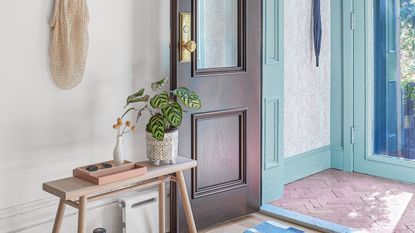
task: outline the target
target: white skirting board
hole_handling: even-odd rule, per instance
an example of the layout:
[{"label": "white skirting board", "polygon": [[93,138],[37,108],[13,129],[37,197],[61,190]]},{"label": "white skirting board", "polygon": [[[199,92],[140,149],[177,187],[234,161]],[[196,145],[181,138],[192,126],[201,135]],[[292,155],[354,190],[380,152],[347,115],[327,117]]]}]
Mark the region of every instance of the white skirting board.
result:
[{"label": "white skirting board", "polygon": [[[0,210],[0,233],[43,233],[51,231],[58,204],[58,198],[45,198],[47,199],[36,200],[30,203],[26,203]],[[107,232],[114,233],[122,233],[122,210],[119,206],[119,198],[115,199],[108,199],[90,204],[88,205],[87,222],[87,232],[92,233],[93,228],[102,227],[107,228]],[[76,232],[77,214],[76,210],[67,205],[61,233],[71,233]],[[169,232],[169,199],[167,197],[166,204],[166,228]],[[132,195],[139,197],[141,193],[135,191]],[[165,190],[170,190],[167,186]]]},{"label": "white skirting board", "polygon": [[[47,199],[39,200],[1,210],[0,211],[0,233],[42,233],[51,232],[58,204],[57,199],[53,198],[49,198]],[[110,199],[93,203],[88,206],[87,215],[87,232],[92,233],[93,229],[100,227],[106,228],[108,232],[121,233],[122,226],[121,217],[121,210],[118,205],[118,200]],[[71,207],[67,206],[65,212],[61,233],[71,233],[76,232],[77,226],[77,210]]]}]

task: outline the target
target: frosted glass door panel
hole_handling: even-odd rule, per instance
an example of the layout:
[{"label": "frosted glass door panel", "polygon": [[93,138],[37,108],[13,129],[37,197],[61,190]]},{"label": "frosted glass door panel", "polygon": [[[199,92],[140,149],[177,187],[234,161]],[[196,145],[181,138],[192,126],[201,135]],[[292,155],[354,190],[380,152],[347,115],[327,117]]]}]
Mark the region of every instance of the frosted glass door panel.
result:
[{"label": "frosted glass door panel", "polygon": [[239,45],[238,38],[239,33],[238,18],[238,0],[197,0],[197,43],[198,47],[197,52],[197,69],[221,68],[238,66],[238,49]]}]

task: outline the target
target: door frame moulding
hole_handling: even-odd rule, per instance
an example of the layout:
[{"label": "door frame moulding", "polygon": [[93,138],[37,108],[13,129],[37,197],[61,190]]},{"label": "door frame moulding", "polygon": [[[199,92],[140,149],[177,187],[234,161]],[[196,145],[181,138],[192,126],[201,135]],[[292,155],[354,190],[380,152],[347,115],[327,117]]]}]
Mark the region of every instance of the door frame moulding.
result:
[{"label": "door frame moulding", "polygon": [[[352,142],[352,136],[354,124],[354,116],[353,112],[354,106],[354,93],[353,95],[354,75],[353,73],[354,69],[354,25],[354,4],[353,0],[332,0],[331,5],[332,18],[331,21],[331,33],[333,47],[331,51],[332,67],[331,71],[332,81],[331,96],[332,100],[331,107],[331,167],[351,173],[354,169],[354,146]],[[341,107],[336,109],[337,105]]]},{"label": "door frame moulding", "polygon": [[262,90],[262,156],[261,169],[261,203],[263,204],[275,199],[282,197],[284,184],[283,174],[284,170],[283,145],[284,139],[283,129],[284,115],[284,0],[263,0],[262,3]]},{"label": "door frame moulding", "polygon": [[353,92],[348,94],[352,96],[354,103],[353,105],[354,121],[356,128],[356,138],[354,146],[354,171],[381,177],[398,180],[411,183],[415,183],[415,179],[412,175],[414,170],[414,163],[408,164],[406,161],[391,157],[374,155],[370,147],[372,142],[368,136],[369,130],[372,119],[370,117],[368,99],[368,78],[370,78],[369,70],[372,69],[371,65],[368,61],[369,53],[368,46],[368,42],[371,38],[367,33],[369,29],[367,20],[369,19],[368,12],[370,5],[367,1],[353,0],[356,22],[353,39],[354,43],[353,49],[354,51],[353,70],[354,84]]}]

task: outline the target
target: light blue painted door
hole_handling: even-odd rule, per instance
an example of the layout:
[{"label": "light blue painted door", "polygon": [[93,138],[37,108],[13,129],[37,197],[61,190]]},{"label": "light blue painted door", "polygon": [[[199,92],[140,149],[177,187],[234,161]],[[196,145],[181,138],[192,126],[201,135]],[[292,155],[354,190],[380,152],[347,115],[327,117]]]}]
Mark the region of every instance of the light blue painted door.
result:
[{"label": "light blue painted door", "polygon": [[284,182],[283,171],[283,138],[284,80],[283,52],[284,48],[283,41],[283,0],[264,0],[263,3],[263,93],[263,106],[262,114],[263,118],[262,129],[262,134],[263,138],[262,143],[263,150],[262,169],[262,202],[263,204],[276,199],[282,196]]},{"label": "light blue painted door", "polygon": [[[399,91],[401,87],[395,85],[396,80],[391,78],[394,73],[399,80],[401,75],[396,72],[398,66],[395,45],[400,41],[390,35],[395,35],[395,24],[387,20],[397,18],[390,11],[397,11],[399,0],[372,0],[368,1],[354,0],[353,9],[355,17],[353,28],[353,55],[354,59],[353,66],[353,93],[348,94],[353,98],[354,108],[354,132],[350,131],[354,142],[354,171],[373,175],[415,183],[415,161],[405,157],[400,148],[403,144],[400,140],[401,125],[403,125],[400,118],[401,99]],[[384,12],[384,27],[379,34],[379,24],[374,23],[376,12],[382,7],[376,4],[380,2],[390,9]],[[375,45],[383,40],[386,47],[385,52],[379,56],[384,58],[383,66],[386,70],[382,72],[375,72],[378,66],[376,58],[381,49]],[[383,77],[385,80],[384,84],[377,84]],[[386,94],[379,95],[383,89]],[[380,102],[385,97],[384,104]],[[381,74],[390,75],[384,77]]]}]

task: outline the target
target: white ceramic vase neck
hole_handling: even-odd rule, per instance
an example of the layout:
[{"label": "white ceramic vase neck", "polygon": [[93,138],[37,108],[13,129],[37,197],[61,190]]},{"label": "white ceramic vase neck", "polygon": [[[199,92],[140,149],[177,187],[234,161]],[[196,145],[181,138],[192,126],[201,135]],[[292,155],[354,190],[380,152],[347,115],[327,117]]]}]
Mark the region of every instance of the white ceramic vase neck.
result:
[{"label": "white ceramic vase neck", "polygon": [[116,144],[113,151],[113,159],[116,165],[120,165],[124,164],[125,157],[124,152],[124,150],[122,142],[122,136],[117,136],[116,143]]}]

